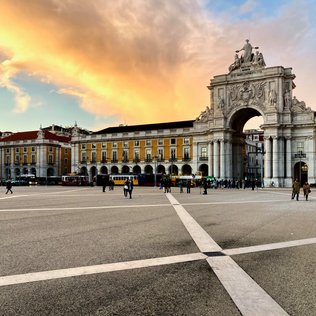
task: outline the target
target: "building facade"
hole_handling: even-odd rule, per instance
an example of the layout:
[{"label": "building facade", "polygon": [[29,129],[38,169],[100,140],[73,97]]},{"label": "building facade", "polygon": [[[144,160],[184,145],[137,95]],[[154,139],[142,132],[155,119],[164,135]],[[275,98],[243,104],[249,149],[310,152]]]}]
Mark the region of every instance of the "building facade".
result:
[{"label": "building facade", "polygon": [[26,174],[33,174],[38,177],[60,176],[69,173],[71,170],[71,154],[70,137],[57,135],[41,129],[36,131],[13,133],[0,139],[0,179],[16,179],[19,175]]}]

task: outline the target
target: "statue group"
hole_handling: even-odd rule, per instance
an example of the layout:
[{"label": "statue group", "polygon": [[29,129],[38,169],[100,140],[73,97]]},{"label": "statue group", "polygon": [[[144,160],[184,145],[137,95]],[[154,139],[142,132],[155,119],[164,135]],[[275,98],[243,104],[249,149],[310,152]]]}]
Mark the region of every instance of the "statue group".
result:
[{"label": "statue group", "polygon": [[[266,65],[262,53],[258,51],[259,47],[254,47],[250,44],[248,39],[246,39],[246,43],[245,44],[240,50],[236,50],[235,59],[233,63],[229,66],[229,72],[231,72],[243,66],[248,66],[250,65],[263,67]],[[239,57],[238,53],[240,52],[243,51],[243,54]],[[258,50],[254,53],[253,54],[253,49],[254,49]]]}]

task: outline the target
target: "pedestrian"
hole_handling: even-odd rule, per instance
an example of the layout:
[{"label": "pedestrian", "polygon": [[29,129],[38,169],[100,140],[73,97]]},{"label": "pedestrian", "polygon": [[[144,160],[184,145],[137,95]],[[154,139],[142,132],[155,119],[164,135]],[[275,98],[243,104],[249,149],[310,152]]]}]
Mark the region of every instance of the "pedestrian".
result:
[{"label": "pedestrian", "polygon": [[129,183],[128,188],[129,198],[132,199],[133,184],[133,180],[130,180]]},{"label": "pedestrian", "polygon": [[300,187],[300,183],[297,178],[296,180],[295,178],[295,180],[292,186],[292,199],[294,199],[296,197],[297,202],[299,199]]},{"label": "pedestrian", "polygon": [[112,179],[110,179],[109,184],[109,190],[113,191],[114,189],[114,180]]},{"label": "pedestrian", "polygon": [[183,193],[183,184],[181,179],[179,182],[180,193]]},{"label": "pedestrian", "polygon": [[305,196],[306,201],[308,200],[308,196],[311,191],[310,188],[310,184],[306,181],[303,186],[304,198]]},{"label": "pedestrian", "polygon": [[207,195],[207,186],[208,188],[207,182],[205,179],[203,185],[204,190],[203,195]]},{"label": "pedestrian", "polygon": [[10,190],[11,194],[13,193],[12,190],[12,183],[9,179],[6,184],[6,190],[7,188],[6,195]]},{"label": "pedestrian", "polygon": [[129,181],[127,178],[126,181],[124,182],[123,189],[124,195],[126,198],[129,190]]},{"label": "pedestrian", "polygon": [[190,193],[191,185],[191,181],[189,178],[187,181],[187,193]]},{"label": "pedestrian", "polygon": [[102,187],[103,192],[106,192],[106,177],[103,175],[101,179]]}]

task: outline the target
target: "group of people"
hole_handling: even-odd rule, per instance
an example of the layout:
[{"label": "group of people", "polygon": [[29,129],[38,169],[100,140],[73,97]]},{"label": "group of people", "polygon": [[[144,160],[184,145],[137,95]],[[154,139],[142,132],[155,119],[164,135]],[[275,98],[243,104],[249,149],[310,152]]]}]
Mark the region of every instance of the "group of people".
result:
[{"label": "group of people", "polygon": [[[298,179],[295,179],[295,180],[292,185],[292,195],[291,199],[294,200],[295,198],[298,202],[299,198],[300,190],[301,186],[300,181],[299,183]],[[303,186],[303,190],[304,196],[307,202],[309,194],[311,193],[310,184],[307,182],[305,182]]]}]

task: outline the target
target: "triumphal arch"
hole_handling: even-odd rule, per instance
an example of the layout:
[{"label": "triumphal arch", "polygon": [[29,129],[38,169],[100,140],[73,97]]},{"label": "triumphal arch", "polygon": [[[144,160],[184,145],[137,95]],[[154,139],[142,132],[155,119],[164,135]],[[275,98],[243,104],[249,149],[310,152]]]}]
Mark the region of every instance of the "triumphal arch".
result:
[{"label": "triumphal arch", "polygon": [[255,116],[262,116],[264,122],[261,127],[264,132],[264,174],[263,179],[265,186],[274,185],[280,187],[290,187],[294,177],[303,178],[311,183],[315,183],[315,126],[315,112],[298,100],[293,94],[295,76],[292,72],[292,68],[286,68],[281,66],[267,67],[263,56],[258,47],[254,47],[247,41],[241,49],[237,50],[232,63],[228,68],[228,73],[216,76],[211,80],[208,88],[210,92],[210,103],[197,119],[195,123],[195,128],[199,135],[195,138],[196,148],[207,139],[209,174],[219,179],[226,179],[241,178],[243,174],[243,164],[245,145],[245,138],[243,132],[244,125],[251,118]]}]

